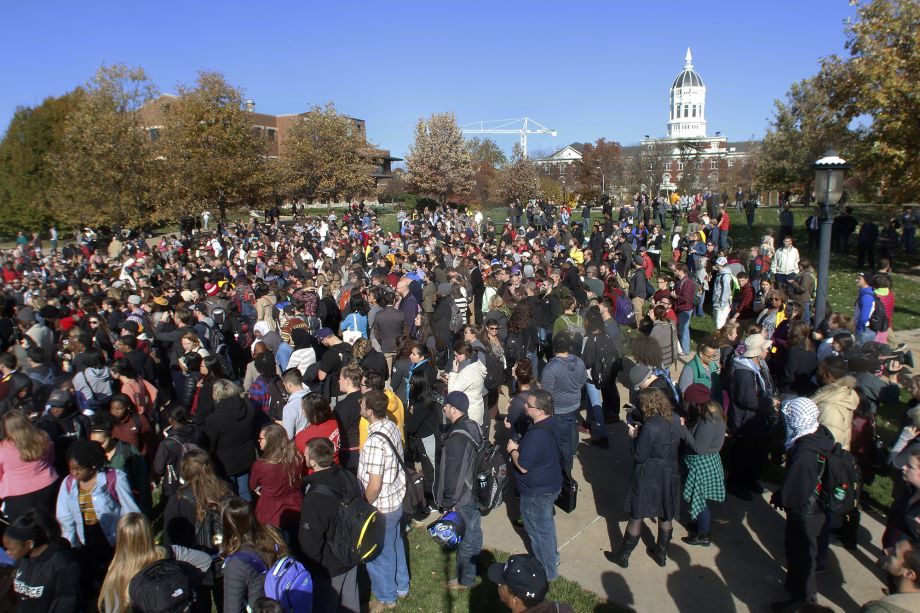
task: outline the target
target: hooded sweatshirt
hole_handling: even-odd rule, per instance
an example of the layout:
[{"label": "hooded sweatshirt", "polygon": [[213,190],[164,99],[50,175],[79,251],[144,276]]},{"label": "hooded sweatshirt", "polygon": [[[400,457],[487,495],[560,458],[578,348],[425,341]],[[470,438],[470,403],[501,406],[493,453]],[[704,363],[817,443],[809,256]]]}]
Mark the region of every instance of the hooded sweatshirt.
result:
[{"label": "hooded sweatshirt", "polygon": [[823,513],[814,494],[822,473],[822,466],[818,459],[818,453],[826,455],[834,448],[835,440],[826,427],[819,426],[816,432],[799,437],[788,451],[787,468],[786,474],[780,490],[780,501],[788,513],[797,515]]},{"label": "hooded sweatshirt", "polygon": [[108,368],[105,367],[101,368],[87,368],[73,377],[73,384],[75,392],[81,394],[90,409],[95,411],[102,407],[112,396],[111,377]]},{"label": "hooded sweatshirt", "polygon": [[852,431],[853,416],[859,404],[860,399],[855,389],[857,380],[852,376],[847,375],[836,381],[822,387],[812,396],[812,400],[818,405],[820,411],[818,420],[820,424],[826,427],[843,449],[849,450]]},{"label": "hooded sweatshirt", "polygon": [[79,584],[80,569],[71,552],[69,547],[51,543],[44,552],[34,558],[26,557],[18,560],[13,588],[19,599],[17,611],[28,613],[43,613],[51,611],[59,611],[63,613],[75,612],[82,609]]},{"label": "hooded sweatshirt", "polygon": [[584,363],[579,357],[570,354],[562,356],[556,356],[548,362],[543,371],[541,379],[541,387],[552,395],[554,402],[554,413],[559,414],[567,414],[578,410],[581,402],[581,391],[587,380],[587,371]]}]

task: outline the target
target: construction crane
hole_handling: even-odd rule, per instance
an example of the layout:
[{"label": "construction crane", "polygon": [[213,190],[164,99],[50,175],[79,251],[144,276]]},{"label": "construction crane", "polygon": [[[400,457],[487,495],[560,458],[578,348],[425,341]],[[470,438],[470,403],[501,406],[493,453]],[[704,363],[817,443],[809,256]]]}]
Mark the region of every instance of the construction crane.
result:
[{"label": "construction crane", "polygon": [[555,129],[550,129],[529,118],[525,117],[516,119],[495,120],[475,122],[461,126],[463,134],[518,134],[522,151],[523,157],[527,158],[528,151],[527,144],[527,135],[549,134],[554,137],[558,134]]}]

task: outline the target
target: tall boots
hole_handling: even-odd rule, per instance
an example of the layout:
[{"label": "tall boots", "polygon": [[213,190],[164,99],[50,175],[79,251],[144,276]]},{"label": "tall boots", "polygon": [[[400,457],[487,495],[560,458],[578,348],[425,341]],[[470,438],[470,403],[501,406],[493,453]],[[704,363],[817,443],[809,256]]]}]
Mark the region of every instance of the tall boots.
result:
[{"label": "tall boots", "polygon": [[637,545],[641,537],[630,535],[628,531],[624,529],[624,533],[620,548],[617,552],[606,556],[610,561],[623,568],[627,568],[630,555]]},{"label": "tall boots", "polygon": [[649,548],[648,553],[660,567],[665,567],[667,560],[667,552],[672,536],[673,528],[665,530],[659,524],[657,543],[655,548]]}]

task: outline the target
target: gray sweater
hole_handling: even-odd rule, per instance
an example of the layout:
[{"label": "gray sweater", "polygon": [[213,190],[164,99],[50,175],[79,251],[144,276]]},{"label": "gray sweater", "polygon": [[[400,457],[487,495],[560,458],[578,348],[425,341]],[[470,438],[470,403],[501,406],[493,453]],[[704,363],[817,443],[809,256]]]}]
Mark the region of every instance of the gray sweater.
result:
[{"label": "gray sweater", "polygon": [[587,371],[584,363],[579,357],[572,355],[567,355],[563,357],[557,356],[550,360],[544,368],[541,379],[541,387],[552,395],[554,402],[554,409],[556,414],[567,414],[578,410],[581,402],[581,392],[587,380]]},{"label": "gray sweater", "polygon": [[695,449],[696,453],[701,455],[715,453],[719,453],[723,445],[726,431],[726,424],[724,420],[717,418],[711,418],[707,419],[701,419],[690,429],[695,441]]}]

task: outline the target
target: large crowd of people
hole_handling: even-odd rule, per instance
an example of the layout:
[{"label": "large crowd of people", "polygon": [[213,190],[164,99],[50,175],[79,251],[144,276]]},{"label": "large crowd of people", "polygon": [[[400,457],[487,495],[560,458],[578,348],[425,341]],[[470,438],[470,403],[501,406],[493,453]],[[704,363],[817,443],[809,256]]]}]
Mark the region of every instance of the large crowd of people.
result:
[{"label": "large crowd of people", "polygon": [[[70,240],[19,237],[2,255],[3,302],[0,323],[0,491],[9,595],[20,611],[302,611],[291,599],[309,591],[313,611],[391,610],[412,593],[405,530],[443,515],[456,530],[456,565],[444,590],[468,591],[482,574],[497,584],[500,600],[512,611],[569,611],[568,605],[545,600],[560,563],[554,516],[581,445],[631,445],[633,461],[623,534],[606,555],[612,564],[627,568],[646,519],[657,523],[657,539],[647,554],[665,568],[675,527],[686,546],[706,547],[720,540],[713,516],[728,493],[743,503],[765,493],[762,479],[767,463],[785,464],[785,477],[770,501],[786,513],[787,599],[772,608],[791,611],[817,600],[816,575],[825,570],[832,536],[848,548],[856,547],[860,517],[858,500],[845,508],[823,489],[859,487],[830,468],[851,457],[864,483],[880,470],[900,473],[882,544],[892,594],[866,610],[920,610],[920,408],[904,412],[902,432],[890,449],[879,444],[874,419],[881,404],[897,402],[902,381],[920,403],[920,380],[903,376],[913,356],[888,342],[896,298],[890,262],[896,250],[912,251],[916,216],[909,208],[880,231],[871,220],[858,224],[849,207],[834,220],[834,247],[845,252],[855,232],[860,266],[870,266],[854,279],[855,304],[836,304],[823,321],[814,320],[816,272],[795,245],[799,236],[813,238],[814,215],[797,228],[787,203],[756,245],[739,246],[730,235],[742,209],[752,227],[757,196],[738,192],[734,207],[714,193],[671,198],[637,195],[628,203],[513,203],[505,220],[445,207],[397,213],[398,231],[384,232],[374,211],[359,204],[344,210],[194,228],[152,239],[81,230]],[[495,442],[512,475],[506,497],[515,501],[529,552],[487,569],[476,568],[483,542],[478,474],[483,450]],[[376,517],[374,552],[349,539],[351,522]],[[692,343],[690,322],[706,318],[713,332]],[[358,575],[367,572],[372,598],[362,600]],[[293,577],[279,594],[275,574]]]}]

